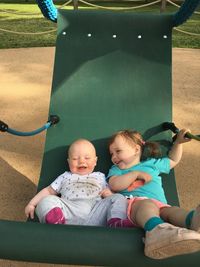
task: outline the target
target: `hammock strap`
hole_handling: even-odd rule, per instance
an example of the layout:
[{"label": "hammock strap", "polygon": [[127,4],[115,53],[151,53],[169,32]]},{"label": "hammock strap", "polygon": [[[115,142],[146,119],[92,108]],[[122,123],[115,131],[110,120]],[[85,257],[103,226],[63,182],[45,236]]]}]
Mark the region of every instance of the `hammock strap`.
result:
[{"label": "hammock strap", "polygon": [[50,115],[50,117],[46,124],[39,128],[35,130],[28,132],[23,132],[10,128],[5,122],[1,121],[0,122],[0,131],[3,132],[7,132],[14,135],[21,136],[32,136],[38,134],[47,129],[51,126],[57,124],[59,121],[59,117],[56,115]]}]

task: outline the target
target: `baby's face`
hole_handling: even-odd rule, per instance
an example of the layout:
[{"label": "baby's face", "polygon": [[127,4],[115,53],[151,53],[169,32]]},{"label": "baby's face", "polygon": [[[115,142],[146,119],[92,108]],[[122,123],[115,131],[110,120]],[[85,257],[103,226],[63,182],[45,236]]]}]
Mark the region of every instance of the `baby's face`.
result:
[{"label": "baby's face", "polygon": [[97,162],[96,152],[94,146],[89,141],[85,140],[79,140],[74,143],[71,146],[69,150],[69,155],[68,160],[69,168],[72,173],[75,173],[81,175],[85,175],[93,172]]}]

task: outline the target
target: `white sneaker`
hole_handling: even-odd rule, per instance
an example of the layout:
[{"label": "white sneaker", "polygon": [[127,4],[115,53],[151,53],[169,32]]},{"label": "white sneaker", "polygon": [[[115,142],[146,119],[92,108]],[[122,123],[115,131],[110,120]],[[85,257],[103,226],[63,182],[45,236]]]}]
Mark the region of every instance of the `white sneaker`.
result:
[{"label": "white sneaker", "polygon": [[195,252],[200,251],[200,233],[184,228],[177,227],[167,223],[157,225],[153,230],[146,232],[145,241],[145,247],[144,252],[146,256],[155,259],[162,259],[167,258],[178,255],[187,254]]},{"label": "white sneaker", "polygon": [[196,231],[200,233],[200,205],[195,209],[192,219],[190,229]]}]

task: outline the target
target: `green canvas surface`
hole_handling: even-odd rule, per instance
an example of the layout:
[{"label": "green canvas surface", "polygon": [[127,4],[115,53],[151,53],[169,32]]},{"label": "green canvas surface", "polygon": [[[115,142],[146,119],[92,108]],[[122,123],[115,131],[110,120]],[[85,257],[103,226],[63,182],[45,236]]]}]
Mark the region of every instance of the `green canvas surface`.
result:
[{"label": "green canvas surface", "polygon": [[[145,139],[163,141],[163,152],[167,150],[169,145],[168,141],[172,139],[169,132],[162,133],[161,123],[172,120],[171,57],[171,15],[136,14],[128,13],[81,11],[71,11],[59,10],[58,31],[54,73],[50,109],[49,114],[57,114],[60,118],[59,124],[48,130],[40,182],[38,190],[46,186],[67,168],[66,161],[66,152],[70,143],[78,138],[87,138],[93,142],[97,150],[98,162],[96,169],[106,173],[111,165],[110,158],[108,154],[107,142],[110,135],[116,131],[127,128],[133,128],[142,132]],[[177,203],[176,187],[172,173],[172,178],[167,179],[166,188],[170,203]]]},{"label": "green canvas surface", "polygon": [[[164,155],[168,151],[171,139],[171,133],[162,131],[161,126],[163,122],[172,120],[171,43],[171,15],[135,14],[127,12],[73,11],[60,10],[58,17],[58,31],[53,81],[49,114],[57,114],[60,118],[60,122],[53,127],[49,128],[47,132],[44,156],[38,190],[46,186],[67,168],[66,161],[66,152],[70,143],[77,138],[87,138],[93,142],[96,147],[99,159],[96,169],[106,173],[111,165],[107,148],[107,140],[112,133],[118,130],[126,128],[134,128],[142,132],[146,140],[156,140],[161,142]],[[187,266],[192,263],[196,267],[199,260],[199,253],[159,261],[150,259],[144,256],[142,239],[144,232],[138,229],[115,229],[100,227],[56,225],[48,225],[32,222],[20,222],[0,221],[0,234],[2,242],[0,242],[0,258],[37,262],[72,264],[100,266],[154,266],[174,266]],[[178,203],[174,174],[172,173],[167,177],[163,177],[165,187],[168,200],[173,205]]]}]

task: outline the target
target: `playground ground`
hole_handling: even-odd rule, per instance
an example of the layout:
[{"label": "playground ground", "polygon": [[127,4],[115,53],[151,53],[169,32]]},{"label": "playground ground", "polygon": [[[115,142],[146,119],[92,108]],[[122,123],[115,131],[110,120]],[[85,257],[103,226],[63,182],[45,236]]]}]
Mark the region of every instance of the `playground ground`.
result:
[{"label": "playground ground", "polygon": [[[1,86],[0,93],[0,119],[8,124],[12,128],[24,131],[30,131],[41,126],[47,121],[50,96],[51,85],[53,73],[53,65],[55,48],[29,48],[25,49],[18,49],[0,50],[0,82]],[[0,213],[0,219],[17,220],[25,220],[24,212],[24,208],[28,201],[35,194],[42,160],[45,137],[45,132],[32,137],[18,137],[4,133],[0,133],[1,137],[0,148],[0,189],[1,187],[0,202],[1,206]],[[173,53],[173,120],[179,128],[190,128],[193,134],[200,134],[200,49],[184,49],[174,48]],[[196,141],[192,141],[184,145],[184,153],[181,163],[175,168],[177,186],[181,206],[188,209],[195,207],[200,201],[200,143]],[[9,267],[22,267],[29,266],[34,267],[66,266],[68,265],[57,265],[28,263],[0,260],[0,266]]]}]

